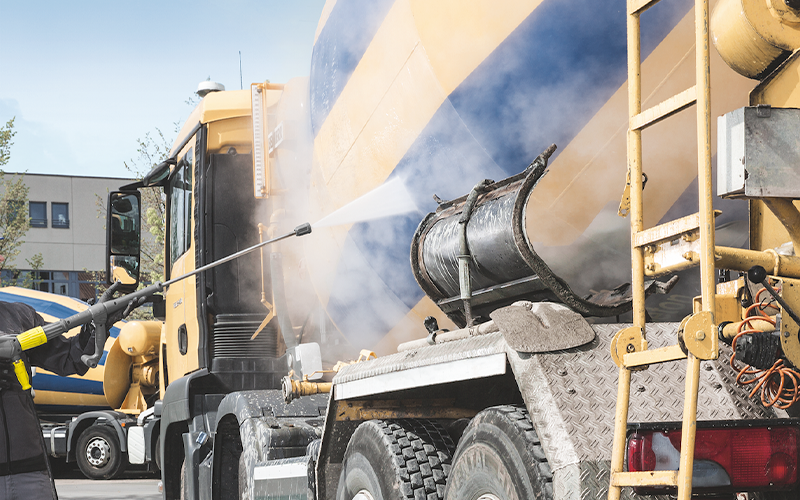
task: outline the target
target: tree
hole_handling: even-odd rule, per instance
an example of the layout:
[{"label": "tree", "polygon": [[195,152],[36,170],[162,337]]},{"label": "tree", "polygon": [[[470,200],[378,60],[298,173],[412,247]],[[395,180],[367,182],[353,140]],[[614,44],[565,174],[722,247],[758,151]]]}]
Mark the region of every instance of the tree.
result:
[{"label": "tree", "polygon": [[[23,239],[29,228],[28,197],[29,189],[24,182],[24,175],[7,175],[3,168],[10,160],[10,149],[13,144],[13,138],[16,134],[14,127],[15,118],[11,118],[7,123],[0,128],[0,271],[16,269],[13,262],[20,252],[20,246],[24,243]],[[42,267],[42,259],[40,254],[36,254],[28,263],[36,269]]]},{"label": "tree", "polygon": [[10,158],[10,148],[13,144],[12,140],[17,131],[13,130],[15,118],[11,118],[3,127],[0,127],[0,170],[6,165]]},{"label": "tree", "polygon": [[[143,279],[149,281],[163,281],[164,263],[165,221],[166,211],[164,194],[160,188],[147,188],[140,190],[142,197],[142,226],[144,232],[152,237],[142,237],[140,267]],[[168,158],[171,143],[157,127],[155,136],[148,132],[143,139],[137,139],[137,158],[124,163],[126,169],[133,174],[135,178],[140,179],[148,172],[157,165]]]}]

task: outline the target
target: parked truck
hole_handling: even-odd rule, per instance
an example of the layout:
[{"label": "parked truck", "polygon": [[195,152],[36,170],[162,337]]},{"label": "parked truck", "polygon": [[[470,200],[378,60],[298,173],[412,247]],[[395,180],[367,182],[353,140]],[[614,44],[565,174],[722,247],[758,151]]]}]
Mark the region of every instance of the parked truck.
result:
[{"label": "parked truck", "polygon": [[[522,498],[550,499],[690,495],[796,498],[798,491],[798,322],[796,237],[798,185],[797,88],[800,6],[791,1],[721,0],[713,3],[714,48],[709,48],[708,5],[703,2],[500,2],[328,1],[314,44],[310,78],[207,93],[184,125],[168,158],[140,181],[111,194],[110,217],[126,217],[126,224],[109,224],[109,273],[120,267],[136,282],[139,189],[163,189],[167,200],[166,276],[181,276],[307,221],[318,221],[398,178],[420,210],[397,213],[388,194],[353,217],[331,216],[303,240],[287,240],[168,286],[158,349],[159,399],[153,406],[154,429],[145,448],[160,458],[164,499],[291,498],[366,500],[411,498],[484,500]],[[715,155],[718,199],[712,200],[712,164]]]},{"label": "parked truck", "polygon": [[[153,428],[152,407],[157,397],[157,349],[160,339],[160,322],[129,322],[121,321],[108,328],[108,337],[98,364],[82,376],[63,377],[39,368],[34,368],[31,384],[47,453],[53,458],[76,463],[86,477],[94,479],[110,479],[120,476],[129,464],[140,464],[155,470],[157,455],[145,450],[145,442],[157,439],[158,433],[151,437]],[[89,305],[74,298],[18,287],[5,287],[0,290],[0,300],[29,304],[48,322],[57,322],[87,310]],[[80,325],[67,331],[66,336],[78,335]]]}]

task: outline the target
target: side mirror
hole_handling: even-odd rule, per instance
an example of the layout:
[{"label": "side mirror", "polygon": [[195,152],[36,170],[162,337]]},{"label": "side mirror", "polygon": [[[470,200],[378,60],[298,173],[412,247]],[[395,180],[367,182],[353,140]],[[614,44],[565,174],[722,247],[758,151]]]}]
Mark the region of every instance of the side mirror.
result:
[{"label": "side mirror", "polygon": [[106,277],[109,285],[119,280],[122,284],[120,291],[124,293],[134,291],[138,286],[140,275],[141,214],[140,192],[113,192],[109,194],[106,226],[107,230],[107,260]]}]

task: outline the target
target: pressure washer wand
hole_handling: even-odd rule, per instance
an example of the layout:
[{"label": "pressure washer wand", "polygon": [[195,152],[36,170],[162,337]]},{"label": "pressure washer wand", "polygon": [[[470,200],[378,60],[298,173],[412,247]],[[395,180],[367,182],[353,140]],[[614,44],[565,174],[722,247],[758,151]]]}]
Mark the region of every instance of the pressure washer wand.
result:
[{"label": "pressure washer wand", "polygon": [[294,236],[302,236],[311,233],[312,229],[310,223],[305,223],[298,226],[291,232],[260,243],[201,267],[193,271],[167,281],[162,284],[162,286],[167,286],[191,276],[207,270],[240,257],[250,253],[260,248]]},{"label": "pressure washer wand", "polygon": [[5,337],[10,340],[3,342],[0,336],[0,360],[13,361],[17,376],[24,389],[30,388],[27,372],[21,360],[21,352],[41,345],[75,327],[94,321],[95,327],[95,351],[93,355],[81,355],[81,361],[91,368],[96,367],[102,356],[108,334],[107,327],[108,317],[115,313],[126,310],[129,312],[145,302],[148,298],[174,283],[250,253],[264,246],[295,236],[301,236],[311,233],[311,224],[305,223],[298,226],[292,231],[283,235],[260,243],[201,267],[195,270],[164,282],[158,282],[139,290],[118,298],[96,303],[85,310],[70,317],[29,330],[14,337]]}]

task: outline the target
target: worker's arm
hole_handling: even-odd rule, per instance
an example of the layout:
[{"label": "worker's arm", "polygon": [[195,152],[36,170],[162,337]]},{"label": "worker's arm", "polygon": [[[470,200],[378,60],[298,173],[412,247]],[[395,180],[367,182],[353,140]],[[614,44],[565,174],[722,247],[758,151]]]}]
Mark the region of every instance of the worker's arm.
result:
[{"label": "worker's arm", "polygon": [[94,353],[94,341],[93,328],[91,324],[82,325],[80,334],[68,338],[63,336],[55,338],[44,344],[26,351],[29,362],[32,366],[36,366],[65,377],[73,374],[82,375],[88,371],[88,367],[81,361],[81,355]]}]

